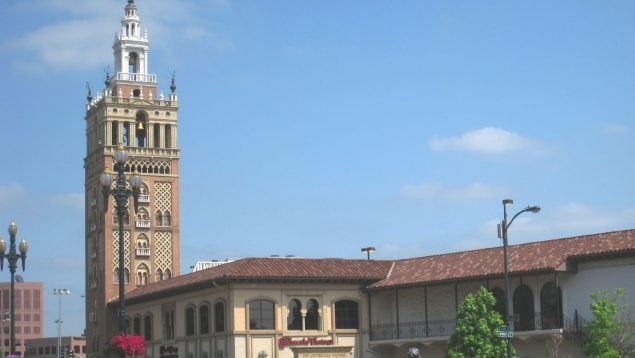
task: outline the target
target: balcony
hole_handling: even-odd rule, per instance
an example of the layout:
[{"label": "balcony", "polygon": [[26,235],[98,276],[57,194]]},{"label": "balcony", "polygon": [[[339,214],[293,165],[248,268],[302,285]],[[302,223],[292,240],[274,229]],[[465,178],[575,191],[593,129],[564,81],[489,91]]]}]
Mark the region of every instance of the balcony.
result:
[{"label": "balcony", "polygon": [[136,228],[150,228],[150,220],[136,220],[135,225]]},{"label": "balcony", "polygon": [[116,80],[121,81],[142,82],[155,83],[157,82],[155,74],[130,73],[121,72],[117,72],[116,76]]},{"label": "balcony", "polygon": [[[386,324],[372,325],[371,330],[370,341],[376,341],[395,340],[419,338],[432,338],[449,337],[454,331],[456,319],[446,319],[448,320],[424,321],[395,324]],[[538,312],[528,317],[520,317],[520,320],[514,323],[515,328],[514,332],[547,331],[564,328],[566,333],[575,334],[580,334],[583,319],[577,315],[569,319],[565,319],[566,323],[563,328],[563,320],[557,318],[557,314],[542,314]]]},{"label": "balcony", "polygon": [[140,196],[139,194],[138,202],[141,203],[150,203],[150,196],[146,194],[141,194]]},{"label": "balcony", "polygon": [[136,256],[139,257],[150,257],[150,248],[136,248]]}]

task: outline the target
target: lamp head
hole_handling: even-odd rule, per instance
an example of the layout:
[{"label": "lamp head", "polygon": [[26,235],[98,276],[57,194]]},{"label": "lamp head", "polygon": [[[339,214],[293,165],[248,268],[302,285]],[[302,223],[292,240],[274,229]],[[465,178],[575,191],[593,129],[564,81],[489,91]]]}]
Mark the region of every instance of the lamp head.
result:
[{"label": "lamp head", "polygon": [[127,154],[124,148],[122,143],[120,142],[116,151],[115,152],[114,157],[115,161],[119,164],[124,164],[126,160],[127,156]]},{"label": "lamp head", "polygon": [[527,209],[527,211],[529,211],[533,213],[537,213],[541,210],[540,206],[529,206]]},{"label": "lamp head", "polygon": [[18,228],[15,222],[16,221],[12,221],[9,226],[8,229],[8,233],[9,231],[10,236],[15,236],[17,234]]},{"label": "lamp head", "polygon": [[20,241],[19,247],[20,253],[23,255],[25,255],[28,250],[28,244],[26,240],[24,239]]},{"label": "lamp head", "polygon": [[502,202],[503,205],[511,205],[513,204],[513,200],[511,199],[504,199]]},{"label": "lamp head", "polygon": [[141,179],[138,172],[137,173],[136,169],[130,178],[130,184],[133,189],[139,189],[141,186]]},{"label": "lamp head", "polygon": [[100,184],[101,184],[103,188],[108,188],[109,190],[112,181],[112,177],[110,169],[107,166],[102,174],[101,173],[100,180]]},{"label": "lamp head", "polygon": [[6,243],[4,239],[0,238],[0,256],[4,256],[4,255],[6,251]]}]

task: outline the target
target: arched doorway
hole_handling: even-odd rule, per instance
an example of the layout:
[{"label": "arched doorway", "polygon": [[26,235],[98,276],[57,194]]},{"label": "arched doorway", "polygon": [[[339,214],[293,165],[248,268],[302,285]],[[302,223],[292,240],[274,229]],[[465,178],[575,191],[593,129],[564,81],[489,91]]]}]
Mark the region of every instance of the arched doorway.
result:
[{"label": "arched doorway", "polygon": [[560,288],[553,282],[548,282],[542,287],[540,296],[541,314],[542,329],[547,329],[562,328],[562,294]]},{"label": "arched doorway", "polygon": [[534,303],[533,294],[530,288],[526,285],[521,285],[514,290],[513,301],[514,314],[516,315],[517,319],[514,326],[516,331],[526,331],[535,329],[534,316]]}]

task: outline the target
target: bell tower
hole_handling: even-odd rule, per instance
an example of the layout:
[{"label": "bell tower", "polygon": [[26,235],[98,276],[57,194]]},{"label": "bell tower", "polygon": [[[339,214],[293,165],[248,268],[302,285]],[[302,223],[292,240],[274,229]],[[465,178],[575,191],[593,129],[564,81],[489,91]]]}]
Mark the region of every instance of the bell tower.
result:
[{"label": "bell tower", "polygon": [[[147,31],[141,31],[141,23],[134,0],[128,0],[121,23],[121,29],[115,36],[113,44],[114,74],[107,74],[103,91],[93,94],[89,87],[85,119],[86,124],[85,195],[86,343],[89,352],[99,351],[118,329],[117,309],[108,309],[108,304],[118,299],[118,240],[124,239],[124,279],[126,292],[143,285],[169,279],[179,274],[179,163],[180,153],[177,142],[178,104],[174,75],[171,80],[169,96],[157,95],[157,76],[149,73],[148,58],[149,43]],[[119,237],[117,217],[113,199],[103,195],[99,178],[106,168],[114,168],[113,156],[120,142],[126,151],[125,173],[128,178],[135,170],[142,178],[138,209],[136,214],[130,197],[128,204],[128,212],[124,219],[124,238]],[[128,317],[128,333],[138,329],[132,325],[135,317]]]}]

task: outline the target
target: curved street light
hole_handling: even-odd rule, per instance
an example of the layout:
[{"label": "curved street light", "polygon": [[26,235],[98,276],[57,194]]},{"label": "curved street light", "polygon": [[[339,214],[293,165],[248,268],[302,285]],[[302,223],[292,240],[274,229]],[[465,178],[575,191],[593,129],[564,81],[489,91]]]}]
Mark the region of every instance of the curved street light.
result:
[{"label": "curved street light", "polygon": [[528,212],[537,213],[542,209],[538,206],[528,206],[514,215],[511,220],[507,221],[507,205],[513,205],[513,199],[504,199],[502,202],[504,209],[504,214],[502,222],[499,225],[499,237],[503,239],[504,255],[504,268],[505,290],[505,313],[506,315],[505,320],[508,334],[506,336],[507,344],[507,357],[512,358],[511,336],[509,334],[512,330],[511,325],[511,316],[509,300],[510,283],[509,281],[508,258],[508,229],[516,218],[523,213]]}]

